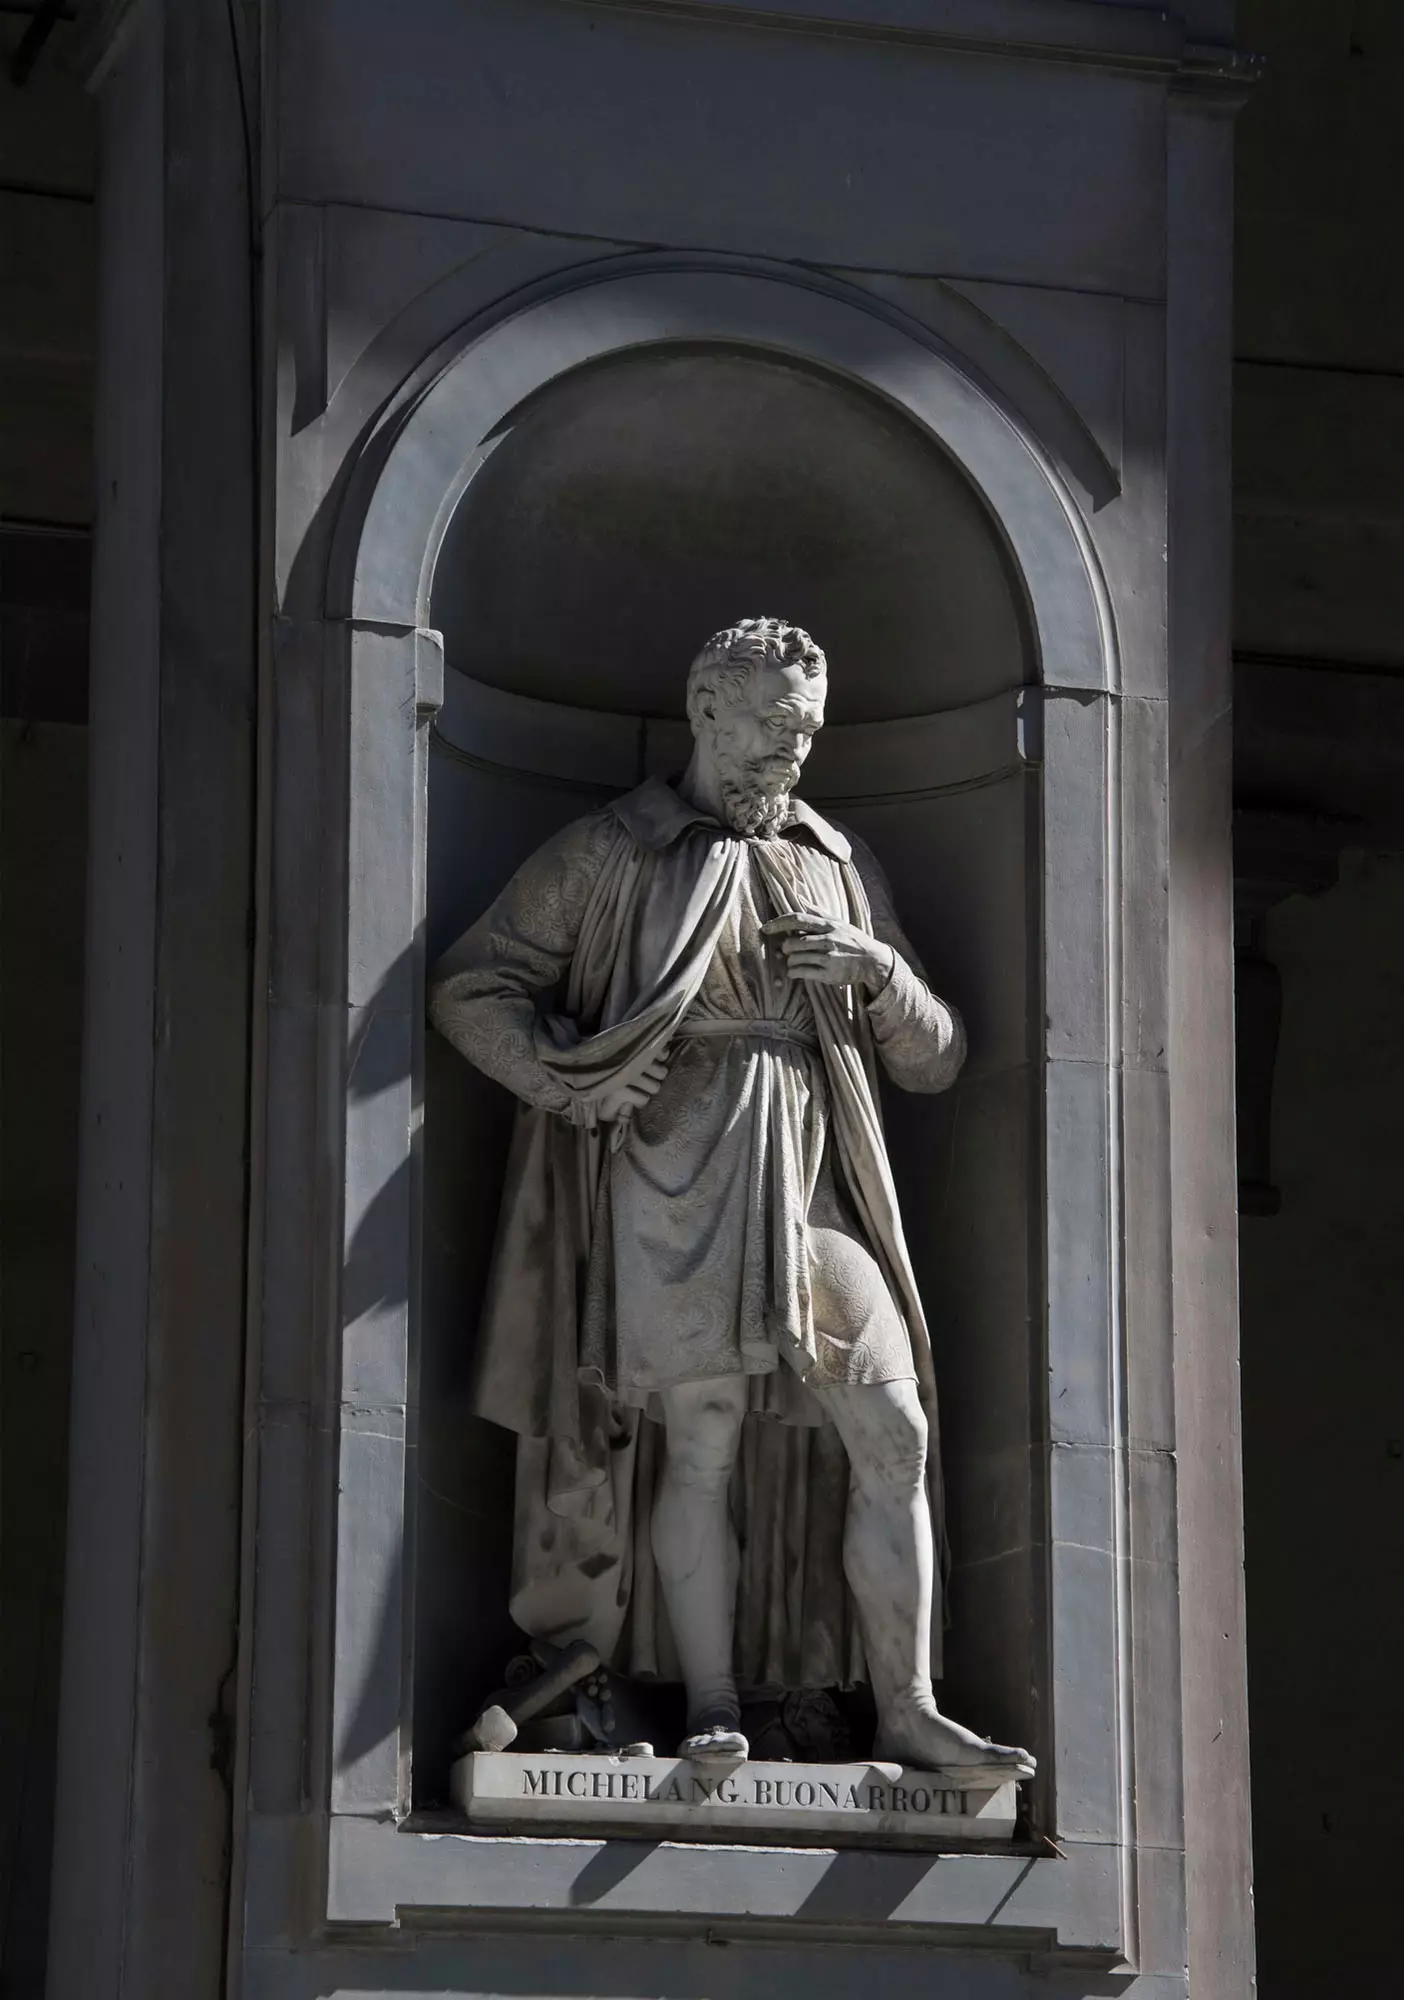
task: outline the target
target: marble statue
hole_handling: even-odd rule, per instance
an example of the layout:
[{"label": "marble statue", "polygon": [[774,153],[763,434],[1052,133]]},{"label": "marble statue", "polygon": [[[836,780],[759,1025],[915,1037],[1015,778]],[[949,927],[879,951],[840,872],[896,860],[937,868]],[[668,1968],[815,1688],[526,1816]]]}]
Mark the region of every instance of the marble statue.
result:
[{"label": "marble statue", "polygon": [[480,1341],[476,1409],[519,1435],[512,1612],[527,1633],[561,1644],[586,1640],[619,1669],[683,1681],[688,1705],[683,1757],[746,1756],[738,1687],[871,1684],[879,1719],[875,1756],[927,1771],[976,1764],[1031,1776],[1033,1759],[946,1718],[933,1697],[943,1550],[930,1342],[905,1244],[877,1101],[877,1065],[902,1088],[938,1092],[955,1079],[965,1048],[958,1013],[929,990],[871,852],[792,794],[825,709],[826,657],[804,630],[775,618],[749,618],[714,636],[693,661],[686,688],[693,758],[674,784],[653,779],[549,840],[434,970],[429,1011],[443,1036],[520,1100]]}]

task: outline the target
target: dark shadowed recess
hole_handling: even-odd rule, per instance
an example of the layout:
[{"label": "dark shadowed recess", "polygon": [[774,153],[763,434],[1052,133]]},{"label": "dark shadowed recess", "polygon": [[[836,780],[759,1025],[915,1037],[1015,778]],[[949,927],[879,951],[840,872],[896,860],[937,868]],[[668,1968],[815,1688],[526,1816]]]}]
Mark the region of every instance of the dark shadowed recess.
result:
[{"label": "dark shadowed recess", "polygon": [[516,412],[458,509],[440,553],[432,606],[450,664],[479,681],[549,701],[633,714],[681,714],[682,668],[712,631],[744,615],[778,615],[805,625],[827,650],[831,668],[830,720],[849,723],[934,712],[1031,680],[1031,651],[1008,558],[992,519],[961,470],[905,416],[845,381],[752,352],[667,346],[604,361],[555,382]]}]

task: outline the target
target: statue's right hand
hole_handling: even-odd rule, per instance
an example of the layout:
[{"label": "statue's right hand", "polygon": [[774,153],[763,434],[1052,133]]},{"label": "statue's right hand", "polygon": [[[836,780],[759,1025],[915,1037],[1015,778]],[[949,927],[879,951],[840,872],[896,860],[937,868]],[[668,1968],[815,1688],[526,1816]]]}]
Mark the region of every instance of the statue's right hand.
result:
[{"label": "statue's right hand", "polygon": [[597,1116],[600,1121],[613,1121],[628,1116],[645,1105],[656,1095],[667,1075],[667,1063],[665,1057],[660,1056],[653,1059],[636,1078],[613,1089],[602,1096],[597,1104]]}]

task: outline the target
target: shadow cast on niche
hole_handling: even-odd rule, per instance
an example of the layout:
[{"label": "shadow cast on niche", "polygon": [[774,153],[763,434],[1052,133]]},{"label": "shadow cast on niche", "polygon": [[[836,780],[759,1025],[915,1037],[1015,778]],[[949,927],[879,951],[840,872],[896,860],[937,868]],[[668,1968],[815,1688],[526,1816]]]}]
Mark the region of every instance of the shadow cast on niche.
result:
[{"label": "shadow cast on niche", "polygon": [[570,1885],[570,1902],[576,1907],[587,1907],[597,1903],[648,1861],[658,1851],[659,1843],[652,1841],[607,1841],[579,1872]]},{"label": "shadow cast on niche", "polygon": [[931,1854],[886,1850],[849,1848],[837,1851],[796,1914],[801,1918],[841,1923],[887,1921],[940,1863]]},{"label": "shadow cast on niche", "polygon": [[[884,1923],[896,1917],[911,1896],[945,1863],[963,1858],[897,1850],[854,1847],[831,1853],[818,1881],[794,1913],[796,1918],[842,1925]],[[594,1906],[660,1851],[658,1841],[607,1840],[573,1880],[569,1899],[576,1907]],[[992,1926],[1035,1866],[1033,1857],[1026,1858],[983,1920]]]},{"label": "shadow cast on niche", "polygon": [[355,1765],[377,1752],[390,1739],[398,1743],[402,1706],[402,1641],[404,1578],[402,1550],[398,1545],[386,1570],[375,1614],[375,1636],[361,1663],[354,1700],[338,1732],[334,1748],[334,1769],[343,1776]]},{"label": "shadow cast on niche", "polygon": [[[354,1020],[346,1060],[345,1090],[349,1118],[347,1172],[348,1187],[370,1182],[384,1141],[380,1133],[357,1130],[375,1099],[404,1089],[411,1083],[416,1035],[405,1015],[419,989],[417,948],[405,948],[387,969],[371,998],[354,1009]],[[401,1313],[408,1304],[413,1269],[411,1159],[407,1144],[401,1148],[390,1172],[364,1205],[345,1245],[342,1276],[341,1319],[343,1335],[369,1314]],[[368,1145],[374,1151],[368,1162],[357,1161],[352,1150]]]},{"label": "shadow cast on niche", "polygon": [[[362,1208],[346,1240],[342,1262],[340,1316],[342,1343],[356,1328],[362,1346],[373,1351],[382,1327],[387,1340],[402,1336],[413,1276],[413,1162],[406,1147]],[[374,1563],[374,1605],[365,1603],[356,1621],[361,1629],[349,1702],[340,1712],[333,1755],[336,1772],[342,1775],[398,1737],[403,1717],[403,1632],[406,1596],[404,1536],[396,1535],[393,1549]],[[372,1184],[384,1138],[363,1125],[365,1108],[389,1092],[402,1092],[411,1078],[415,1035],[406,1032],[406,998],[416,993],[415,952],[406,948],[390,965],[371,999],[356,1010],[345,1076],[348,1122],[347,1186]],[[340,1471],[344,1500],[347,1477],[370,1481],[376,1490],[362,1497],[358,1509],[379,1513],[385,1501],[380,1482],[395,1475],[389,1464],[358,1456],[359,1472]],[[372,1408],[364,1410],[353,1427],[374,1436],[378,1425]],[[355,1160],[354,1148],[369,1148],[365,1162]]]}]

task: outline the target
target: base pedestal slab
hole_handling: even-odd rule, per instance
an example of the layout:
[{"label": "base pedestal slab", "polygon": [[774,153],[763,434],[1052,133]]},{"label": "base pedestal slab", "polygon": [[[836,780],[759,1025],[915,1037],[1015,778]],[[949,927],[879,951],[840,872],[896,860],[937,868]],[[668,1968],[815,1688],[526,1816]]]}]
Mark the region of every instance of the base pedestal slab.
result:
[{"label": "base pedestal slab", "polygon": [[975,1766],[935,1773],[870,1761],[833,1764],[544,1753],[476,1752],[460,1758],[451,1769],[452,1796],[472,1824],[497,1830],[592,1833],[742,1842],[752,1838],[830,1845],[836,1841],[904,1847],[1007,1842],[1014,1837],[1018,1784],[997,1767]]}]

